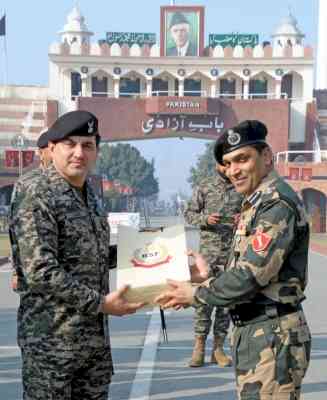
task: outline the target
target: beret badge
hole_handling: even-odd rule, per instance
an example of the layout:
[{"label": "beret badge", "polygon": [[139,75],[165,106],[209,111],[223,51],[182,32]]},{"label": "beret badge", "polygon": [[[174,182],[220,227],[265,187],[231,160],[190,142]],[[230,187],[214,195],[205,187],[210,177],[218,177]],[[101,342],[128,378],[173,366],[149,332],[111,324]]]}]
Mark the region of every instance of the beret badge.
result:
[{"label": "beret badge", "polygon": [[241,135],[237,132],[236,132],[231,129],[229,131],[228,129],[228,134],[227,141],[230,146],[234,146],[239,144],[241,140]]},{"label": "beret badge", "polygon": [[88,122],[88,133],[93,133],[94,131],[94,120],[92,120]]}]

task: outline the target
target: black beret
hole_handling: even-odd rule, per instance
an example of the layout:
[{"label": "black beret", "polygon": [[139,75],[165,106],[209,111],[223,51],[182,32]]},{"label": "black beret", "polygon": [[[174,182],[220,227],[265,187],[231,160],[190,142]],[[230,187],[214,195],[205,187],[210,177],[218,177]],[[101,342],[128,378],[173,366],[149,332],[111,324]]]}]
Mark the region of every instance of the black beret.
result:
[{"label": "black beret", "polygon": [[230,129],[227,129],[222,135],[216,142],[214,148],[214,154],[215,158],[218,163],[222,164],[223,155],[231,152],[239,148],[257,143],[266,143],[267,129],[265,125],[261,122],[257,120],[247,120],[242,122],[238,125]]},{"label": "black beret", "polygon": [[100,137],[98,130],[98,120],[91,112],[78,110],[66,113],[59,117],[49,129],[46,133],[47,140],[53,142],[57,142],[65,139],[71,136],[96,136],[98,144]]},{"label": "black beret", "polygon": [[170,22],[169,29],[173,26],[175,25],[184,23],[189,24],[189,22],[183,13],[179,12],[175,12],[177,13],[174,13]]},{"label": "black beret", "polygon": [[37,146],[39,149],[43,149],[47,147],[48,147],[48,138],[47,136],[48,130],[42,131],[37,141]]}]

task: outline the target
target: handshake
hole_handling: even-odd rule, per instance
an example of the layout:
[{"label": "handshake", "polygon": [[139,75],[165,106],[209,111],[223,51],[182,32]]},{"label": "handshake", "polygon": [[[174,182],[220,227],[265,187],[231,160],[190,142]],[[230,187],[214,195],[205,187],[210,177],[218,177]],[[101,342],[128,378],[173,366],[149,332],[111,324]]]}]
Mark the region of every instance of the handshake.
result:
[{"label": "handshake", "polygon": [[[201,283],[208,279],[209,270],[206,262],[201,255],[190,250],[187,255],[195,260],[190,266],[191,282],[171,280],[167,280],[168,289],[159,295],[153,301],[163,309],[172,308],[177,310],[183,307],[189,306],[192,304],[194,295],[196,288],[192,283]],[[131,302],[126,299],[126,294],[129,288],[129,285],[124,285],[119,289],[105,296],[100,307],[100,312],[107,314],[118,316],[121,316],[134,313],[139,309],[148,304],[145,302]]]}]

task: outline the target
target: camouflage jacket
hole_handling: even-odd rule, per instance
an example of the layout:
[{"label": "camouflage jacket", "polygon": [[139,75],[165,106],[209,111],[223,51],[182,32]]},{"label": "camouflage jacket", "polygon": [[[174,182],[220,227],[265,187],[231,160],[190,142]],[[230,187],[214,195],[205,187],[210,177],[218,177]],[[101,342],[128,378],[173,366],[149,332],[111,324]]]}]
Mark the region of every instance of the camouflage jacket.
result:
[{"label": "camouflage jacket", "polygon": [[304,291],[307,281],[309,234],[309,227],[302,202],[293,190],[274,170],[264,179],[255,192],[243,202],[240,221],[238,225],[226,271],[220,273],[216,279],[210,279],[195,291],[195,301],[233,308],[237,304],[249,302],[262,303],[280,302],[295,305],[299,304],[304,298]]},{"label": "camouflage jacket", "polygon": [[108,344],[108,329],[107,318],[98,311],[103,296],[109,292],[109,228],[106,217],[100,210],[90,187],[86,183],[86,203],[80,191],[73,187],[55,171],[52,165],[45,170],[24,178],[16,184],[10,214],[10,236],[12,248],[13,264],[18,276],[18,291],[20,295],[20,306],[18,312],[18,342],[21,346],[42,341],[54,344],[60,344],[61,348],[78,349],[82,344],[97,347]]},{"label": "camouflage jacket", "polygon": [[[204,179],[198,187],[194,191],[191,199],[188,203],[184,213],[185,221],[190,224],[198,226],[200,230],[200,251],[202,252],[208,249],[215,254],[219,254],[221,250],[221,243],[231,242],[234,226],[234,216],[240,212],[242,199],[241,195],[236,192],[233,186],[228,179],[217,173],[216,175]],[[222,217],[222,222],[215,225],[209,225],[207,222],[208,216],[215,213]]]}]

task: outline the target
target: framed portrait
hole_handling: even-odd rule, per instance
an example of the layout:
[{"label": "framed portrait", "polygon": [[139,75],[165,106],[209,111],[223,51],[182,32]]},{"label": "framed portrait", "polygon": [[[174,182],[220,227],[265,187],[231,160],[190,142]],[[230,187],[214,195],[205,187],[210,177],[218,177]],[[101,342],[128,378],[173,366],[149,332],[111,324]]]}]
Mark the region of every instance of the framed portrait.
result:
[{"label": "framed portrait", "polygon": [[204,39],[204,6],[163,6],[161,9],[161,22],[160,45],[160,52],[161,56],[176,57],[185,57],[189,56],[194,57],[203,55]]}]

